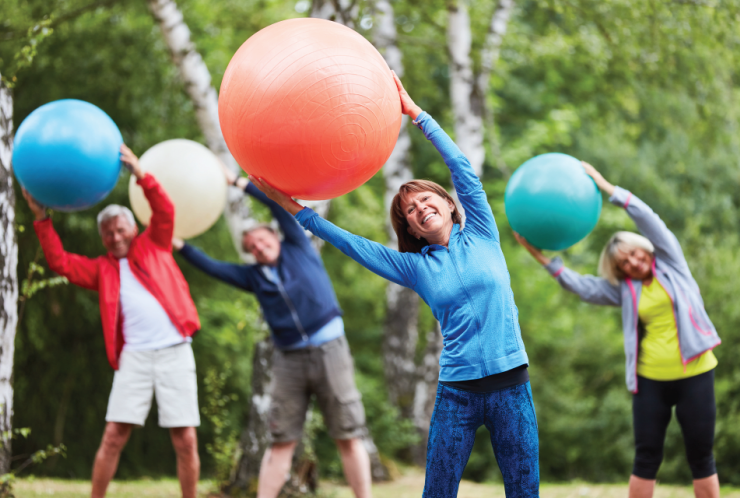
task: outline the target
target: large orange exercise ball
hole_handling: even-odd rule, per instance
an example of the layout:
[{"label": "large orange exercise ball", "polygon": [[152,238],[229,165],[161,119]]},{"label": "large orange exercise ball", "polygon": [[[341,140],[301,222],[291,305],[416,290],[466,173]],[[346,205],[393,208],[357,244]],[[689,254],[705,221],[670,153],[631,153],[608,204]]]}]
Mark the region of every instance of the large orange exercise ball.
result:
[{"label": "large orange exercise ball", "polygon": [[[194,237],[206,231],[218,220],[226,204],[227,186],[225,176],[219,159],[205,145],[186,139],[172,139],[160,143],[147,150],[140,158],[141,168],[154,176],[167,193],[175,207],[175,219],[174,236],[185,239]],[[152,214],[150,206],[133,174],[129,184],[129,196],[133,212],[142,224],[148,225]]]},{"label": "large orange exercise ball", "polygon": [[397,140],[401,123],[400,99],[390,69],[378,51],[360,34],[338,23],[319,19],[306,18],[281,21],[265,28],[250,37],[239,49],[229,63],[222,82],[219,99],[219,118],[226,142],[235,159],[246,172],[265,179],[272,185],[294,197],[307,200],[330,199],[349,192],[366,182],[380,169],[390,155]]}]

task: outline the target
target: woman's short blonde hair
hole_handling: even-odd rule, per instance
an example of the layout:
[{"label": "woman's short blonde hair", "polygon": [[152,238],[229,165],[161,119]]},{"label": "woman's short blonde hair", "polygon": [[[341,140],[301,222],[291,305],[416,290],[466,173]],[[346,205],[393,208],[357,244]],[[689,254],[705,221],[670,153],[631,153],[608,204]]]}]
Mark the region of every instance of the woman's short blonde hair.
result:
[{"label": "woman's short blonde hair", "polygon": [[618,231],[609,239],[600,256],[598,266],[598,271],[600,275],[614,285],[617,285],[619,280],[624,280],[626,276],[622,270],[618,267],[616,258],[618,253],[622,251],[627,252],[635,248],[640,248],[654,255],[654,246],[647,238],[637,233],[626,231]]}]

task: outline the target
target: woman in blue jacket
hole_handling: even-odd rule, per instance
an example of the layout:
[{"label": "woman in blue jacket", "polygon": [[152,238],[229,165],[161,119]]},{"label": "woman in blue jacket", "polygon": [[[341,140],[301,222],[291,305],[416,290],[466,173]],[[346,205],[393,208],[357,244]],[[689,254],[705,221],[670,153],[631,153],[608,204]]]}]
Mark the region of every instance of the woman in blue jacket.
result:
[{"label": "woman in blue jacket", "polygon": [[649,498],[653,493],[657,473],[662,461],[664,441],[673,406],[683,433],[687,458],[693,475],[695,495],[699,498],[715,498],[719,496],[719,483],[712,451],[716,413],[714,393],[714,371],[717,361],[711,350],[721,342],[706,312],[698,286],[693,277],[678,240],[656,213],[632,193],[611,184],[591,165],[583,163],[584,168],[615,205],[623,207],[635,223],[642,235],[631,232],[618,232],[611,237],[601,255],[599,269],[603,278],[580,274],[565,267],[559,257],[551,260],[517,234],[517,239],[556,279],[563,288],[578,295],[583,300],[593,304],[621,306],[626,364],[626,385],[633,394],[633,426],[635,441],[635,456],[629,494],[630,498]]},{"label": "woman in blue jacket", "polygon": [[461,217],[453,199],[442,187],[432,182],[415,180],[402,185],[392,204],[391,218],[399,240],[399,252],[340,229],[258,178],[249,178],[271,198],[296,217],[302,226],[382,277],[415,290],[430,307],[440,324],[444,338],[438,390],[430,429],[424,497],[431,498],[456,496],[462,474],[472,449],[477,428],[484,424],[490,432],[493,449],[503,476],[507,497],[537,497],[539,490],[538,439],[536,418],[527,370],[528,360],[521,337],[517,311],[495,221],[482,185],[462,152],[432,118],[415,104],[395,76],[404,113],[410,116],[441,154],[451,172],[453,182],[466,217],[465,227],[461,228]]}]

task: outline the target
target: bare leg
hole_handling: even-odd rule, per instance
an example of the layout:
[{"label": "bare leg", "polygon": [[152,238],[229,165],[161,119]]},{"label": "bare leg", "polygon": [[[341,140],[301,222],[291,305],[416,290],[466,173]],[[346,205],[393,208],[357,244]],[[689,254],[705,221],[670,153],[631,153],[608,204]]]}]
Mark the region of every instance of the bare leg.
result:
[{"label": "bare leg", "polygon": [[634,475],[631,475],[629,483],[629,498],[652,498],[656,481],[654,480],[641,478]]},{"label": "bare leg", "polygon": [[693,480],[694,493],[696,498],[719,498],[720,494],[718,475],[715,474],[706,478]]},{"label": "bare leg", "polygon": [[285,483],[290,470],[294,451],[298,441],[284,443],[277,443],[268,448],[263,457],[260,468],[258,487],[257,498],[276,498]]},{"label": "bare leg", "polygon": [[361,439],[355,438],[346,440],[335,440],[341,456],[345,476],[356,497],[357,498],[369,498],[372,496],[371,491],[371,483],[370,460],[366,449]]},{"label": "bare leg", "polygon": [[200,469],[200,462],[197,447],[197,436],[195,427],[183,427],[179,428],[170,428],[170,434],[177,458],[177,471],[183,498],[196,498],[197,486]]},{"label": "bare leg", "polygon": [[132,424],[113,422],[107,422],[100,446],[97,452],[94,463],[92,477],[92,498],[104,498],[108,486],[116,471],[122,449],[129,439],[133,426]]}]

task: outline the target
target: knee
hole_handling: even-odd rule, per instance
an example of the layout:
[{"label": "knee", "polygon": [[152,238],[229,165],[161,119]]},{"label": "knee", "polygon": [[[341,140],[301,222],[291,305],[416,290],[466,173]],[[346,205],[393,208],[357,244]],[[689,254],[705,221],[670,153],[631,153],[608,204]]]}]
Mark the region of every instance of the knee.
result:
[{"label": "knee", "polygon": [[341,454],[350,454],[361,450],[363,447],[359,438],[353,438],[351,439],[336,439],[335,442]]},{"label": "knee", "polygon": [[99,452],[100,451],[105,454],[115,453],[119,453],[125,445],[130,435],[132,428],[131,424],[125,424],[112,422],[107,424],[104,433]]},{"label": "knee", "polygon": [[715,460],[710,450],[709,454],[699,455],[692,455],[688,457],[688,463],[694,480],[703,479],[715,475],[717,472]]},{"label": "knee", "polygon": [[636,452],[632,474],[640,478],[650,480],[655,480],[662,461],[663,456],[662,447],[658,448],[648,448],[644,446],[638,446]]},{"label": "knee", "polygon": [[196,429],[193,427],[186,427],[184,428],[179,428],[171,429],[171,436],[174,448],[177,455],[184,455],[197,454],[197,440]]}]

